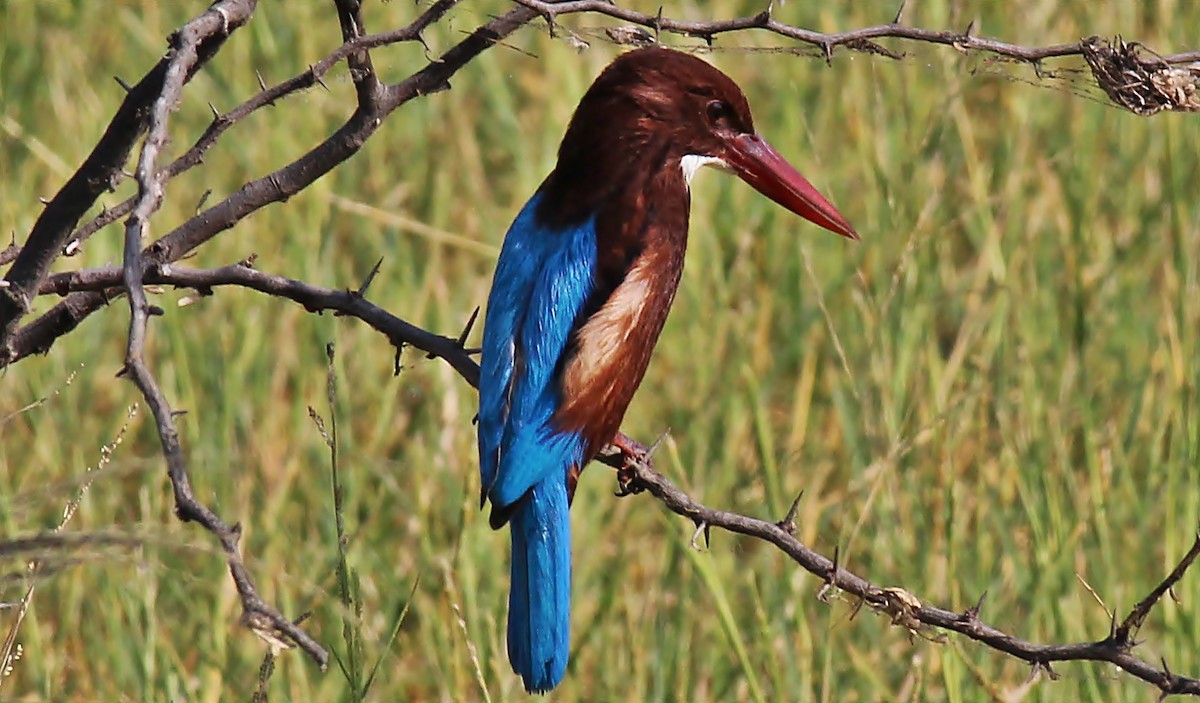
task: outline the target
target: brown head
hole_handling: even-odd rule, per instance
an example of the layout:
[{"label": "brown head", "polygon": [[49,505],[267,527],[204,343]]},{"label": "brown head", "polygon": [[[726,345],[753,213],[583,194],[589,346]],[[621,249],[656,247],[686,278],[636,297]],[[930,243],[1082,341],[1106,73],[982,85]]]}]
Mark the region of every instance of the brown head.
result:
[{"label": "brown head", "polygon": [[631,51],[614,60],[594,82],[578,106],[561,145],[558,164],[546,186],[554,192],[546,195],[566,220],[565,203],[581,219],[596,213],[606,199],[635,177],[635,169],[679,168],[687,184],[698,168],[707,164],[732,172],[775,202],[824,228],[855,240],[859,237],[849,223],[823,196],[756,132],[747,99],[733,80],[701,59],[669,49],[655,47]]}]

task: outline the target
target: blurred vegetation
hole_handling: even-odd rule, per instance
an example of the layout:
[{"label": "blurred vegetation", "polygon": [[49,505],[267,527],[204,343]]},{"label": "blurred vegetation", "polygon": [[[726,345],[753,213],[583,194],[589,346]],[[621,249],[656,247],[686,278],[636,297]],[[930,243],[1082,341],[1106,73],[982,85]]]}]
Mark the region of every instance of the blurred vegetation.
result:
[{"label": "blurred vegetation", "polygon": [[[832,60],[743,49],[782,43],[761,32],[721,37],[712,59],[745,87],[762,133],[838,204],[865,239],[853,246],[792,217],[735,180],[712,172],[696,179],[686,279],[649,373],[623,427],[645,442],[671,429],[658,466],[709,505],[778,519],[800,489],[799,537],[865,575],[957,609],[988,593],[984,619],[1038,642],[1102,638],[1110,620],[1080,580],[1123,612],[1188,548],[1200,511],[1200,421],[1195,396],[1200,374],[1200,135],[1194,115],[1133,116],[1106,105],[1077,81],[1039,80],[1032,68],[908,44],[904,61],[838,52]],[[243,550],[265,596],[292,616],[311,609],[310,630],[324,643],[363,656],[358,678],[386,653],[370,689],[370,700],[525,700],[503,652],[508,535],[490,532],[478,508],[472,389],[443,364],[409,352],[392,378],[393,349],[364,325],[228,288],[187,308],[173,304],[187,292],[165,291],[147,352],[179,419],[199,496],[244,529]],[[708,552],[689,548],[692,526],[644,497],[615,500],[610,470],[593,466],[575,499],[574,653],[566,682],[549,699],[611,701],[999,701],[1022,689],[1029,667],[969,641],[917,642],[882,619],[816,601],[817,581],[767,546],[716,532]],[[385,263],[370,292],[374,301],[423,327],[454,334],[484,299],[505,226],[552,166],[558,141],[579,95],[617,49],[596,39],[584,54],[532,27],[468,66],[446,91],[399,110],[360,155],[285,204],[267,207],[202,249],[188,264],[216,267],[257,253],[260,268],[329,286],[356,286],[380,255]],[[67,529],[136,536],[139,547],[83,550],[44,574],[18,638],[24,650],[0,696],[13,701],[249,701],[265,646],[237,623],[240,605],[212,539],[175,519],[156,436],[143,410]],[[97,140],[123,93],[111,76],[137,80],[164,51],[164,37],[205,3],[120,2],[0,3],[0,228],[23,239],[39,213],[38,197],[52,195]],[[50,529],[139,396],[118,377],[128,315],[123,301],[94,316],[45,356],[27,359],[0,376],[0,418],[45,395],[48,402],[0,424],[0,534],[9,537]],[[979,34],[1036,45],[1118,33],[1163,52],[1194,49],[1200,6],[1189,1],[962,0],[910,4],[905,21],[933,28],[975,28]],[[323,89],[292,97],[233,128],[202,166],[171,182],[152,231],[160,235],[191,215],[206,189],[210,203],[307,150],[348,116],[354,95],[343,65]],[[171,126],[178,154],[210,120],[208,102],[227,110],[257,90],[256,69],[270,84],[298,72],[339,44],[337,21],[328,3],[266,3],[190,86]],[[1147,622],[1138,653],[1182,673],[1200,674],[1200,577],[1193,573]],[[1104,665],[1059,664],[1061,679],[1028,689],[1026,701],[1151,701],[1157,691]],[[347,677],[286,653],[268,685],[273,700],[352,700]],[[779,20],[829,31],[890,21],[895,2],[780,4]],[[344,550],[335,524],[328,449],[306,408],[327,415],[325,345],[335,341]],[[436,53],[507,4],[466,2],[428,35]],[[95,266],[120,259],[120,230],[109,228],[60,266]],[[425,61],[420,45],[374,51],[381,74],[396,81]],[[695,19],[756,12],[762,3],[668,3],[663,13]],[[373,31],[404,25],[416,13],[411,2],[370,2],[366,20]],[[0,602],[20,599],[24,554],[3,561]],[[605,25],[599,18],[564,18],[576,30]],[[132,192],[128,183],[104,200],[110,206]]]}]

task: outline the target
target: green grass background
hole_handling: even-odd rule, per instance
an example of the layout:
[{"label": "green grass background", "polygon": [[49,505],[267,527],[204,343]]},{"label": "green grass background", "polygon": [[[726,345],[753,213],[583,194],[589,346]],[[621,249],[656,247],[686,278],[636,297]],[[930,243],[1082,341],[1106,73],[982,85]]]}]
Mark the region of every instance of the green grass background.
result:
[{"label": "green grass background", "polygon": [[[671,428],[657,463],[678,485],[712,506],[777,520],[800,489],[799,538],[862,574],[951,608],[967,608],[986,590],[985,620],[1036,642],[1100,639],[1109,618],[1080,580],[1123,613],[1186,551],[1200,515],[1200,341],[1200,130],[1194,114],[1140,118],[1108,106],[1077,82],[1038,81],[1032,68],[987,61],[948,49],[906,45],[904,62],[838,52],[831,66],[811,57],[731,50],[712,57],[746,89],[761,131],[836,203],[864,236],[852,245],[801,221],[715,171],[696,178],[688,265],[674,311],[623,429],[646,442]],[[396,379],[388,342],[361,324],[232,288],[186,308],[172,289],[160,295],[168,315],[153,320],[148,358],[176,408],[198,495],[244,529],[243,550],[265,596],[291,615],[312,609],[309,631],[346,657],[337,547],[328,453],[306,406],[326,416],[324,344],[335,341],[347,569],[357,576],[362,662],[384,657],[370,700],[526,700],[503,655],[508,540],[478,512],[472,389],[443,364],[409,352]],[[693,527],[646,497],[614,499],[611,471],[593,466],[575,498],[573,657],[554,701],[1154,701],[1157,691],[1102,664],[1058,664],[1061,679],[1022,690],[1030,668],[967,640],[915,641],[882,618],[816,600],[820,583],[767,545],[717,532],[707,552],[688,547]],[[333,287],[356,287],[379,256],[385,259],[370,298],[404,318],[441,333],[456,333],[485,297],[505,226],[549,169],[575,102],[616,50],[585,31],[587,53],[529,28],[456,75],[451,91],[411,103],[393,116],[358,156],[287,203],[263,209],[201,250],[188,264],[218,267],[257,252],[259,268]],[[75,549],[41,580],[19,637],[24,654],[0,689],[4,701],[249,701],[265,647],[237,622],[241,607],[210,536],[175,520],[156,435],[144,407],[67,529],[133,535],[139,547]],[[96,141],[123,94],[112,75],[133,83],[162,55],[165,36],[206,3],[7,1],[0,8],[0,229],[23,238],[50,197]],[[123,299],[89,320],[44,357],[29,358],[0,375],[0,418],[58,390],[47,402],[0,425],[0,535],[10,538],[50,528],[139,395],[118,377],[128,313]],[[962,29],[1032,45],[1120,33],[1163,52],[1195,48],[1200,5],[1186,0],[935,0],[909,4],[908,23]],[[307,150],[348,116],[354,95],[343,65],[319,88],[266,108],[231,130],[202,166],[173,181],[151,231],[160,235],[191,215],[206,189],[211,202]],[[225,111],[256,91],[256,69],[271,84],[300,71],[339,44],[330,2],[266,3],[190,86],[172,124],[172,154],[186,148],[209,120],[209,101]],[[1200,676],[1200,575],[1192,574],[1148,620],[1138,654]],[[324,674],[295,652],[283,656],[269,685],[272,700],[352,700],[337,664]],[[779,20],[827,31],[890,21],[894,2],[779,4]],[[428,35],[440,51],[506,3],[468,1]],[[382,76],[397,81],[424,61],[421,47],[407,44],[373,52]],[[694,19],[756,12],[762,3],[667,3],[664,14]],[[118,261],[120,229],[110,227],[61,268]],[[368,29],[397,28],[416,14],[411,2],[367,3]],[[0,602],[20,599],[25,554],[0,556]],[[761,32],[719,39],[726,48],[782,44]],[[606,24],[599,19],[565,18],[579,32]],[[102,200],[111,206],[133,191],[128,183]],[[391,624],[411,604],[393,642]],[[0,609],[0,634],[14,616]]]}]

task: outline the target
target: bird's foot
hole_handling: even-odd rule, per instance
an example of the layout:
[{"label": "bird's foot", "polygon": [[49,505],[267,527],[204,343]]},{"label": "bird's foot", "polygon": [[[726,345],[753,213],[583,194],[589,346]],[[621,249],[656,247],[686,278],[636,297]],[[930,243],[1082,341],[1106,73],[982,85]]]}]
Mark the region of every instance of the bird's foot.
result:
[{"label": "bird's foot", "polygon": [[623,434],[618,434],[611,444],[620,452],[623,465],[617,469],[617,477],[618,487],[614,495],[621,497],[637,494],[642,492],[646,489],[638,475],[638,469],[651,466],[651,454],[660,442],[656,442],[652,447],[647,447]]},{"label": "bird's foot", "polygon": [[617,470],[617,481],[618,485],[617,490],[613,493],[617,497],[622,497],[639,494],[646,489],[641,485],[637,476],[637,469],[636,464],[628,464]]}]

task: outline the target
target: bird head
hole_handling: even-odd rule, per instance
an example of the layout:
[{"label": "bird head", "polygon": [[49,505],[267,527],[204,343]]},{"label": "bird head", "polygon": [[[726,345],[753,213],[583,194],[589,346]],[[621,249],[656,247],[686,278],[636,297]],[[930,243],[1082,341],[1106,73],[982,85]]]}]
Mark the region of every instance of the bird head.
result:
[{"label": "bird head", "polygon": [[619,183],[625,177],[620,171],[647,158],[661,160],[660,167],[679,167],[686,185],[701,166],[713,166],[732,173],[781,206],[830,231],[855,240],[859,236],[841,213],[756,131],[746,96],[731,78],[699,58],[669,49],[655,47],[631,51],[615,59],[593,83],[577,109],[559,151],[559,170],[563,170],[565,161],[595,183],[607,176]]}]

